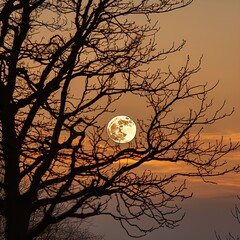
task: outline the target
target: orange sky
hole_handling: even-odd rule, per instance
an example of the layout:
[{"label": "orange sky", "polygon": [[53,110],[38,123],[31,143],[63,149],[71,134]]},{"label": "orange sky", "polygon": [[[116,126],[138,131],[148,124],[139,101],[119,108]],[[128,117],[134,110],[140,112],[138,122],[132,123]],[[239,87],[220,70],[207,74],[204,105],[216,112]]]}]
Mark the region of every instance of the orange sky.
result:
[{"label": "orange sky", "polygon": [[[185,64],[188,54],[194,67],[203,54],[203,59],[200,72],[192,78],[195,81],[203,83],[208,82],[211,87],[219,80],[219,84],[210,97],[213,97],[216,108],[220,106],[225,99],[227,101],[225,111],[231,111],[234,106],[235,112],[231,117],[224,119],[209,127],[207,127],[203,133],[202,138],[207,141],[221,138],[222,135],[226,140],[230,138],[235,142],[240,140],[240,126],[239,122],[240,116],[240,96],[239,92],[240,86],[240,0],[195,0],[190,6],[168,13],[160,15],[155,15],[152,19],[157,21],[160,28],[156,41],[157,41],[159,50],[169,48],[174,41],[176,45],[181,43],[183,39],[187,41],[186,45],[182,50],[168,57],[165,61],[160,63],[159,66],[153,65],[153,68],[171,65],[172,68],[176,70]],[[214,229],[221,230],[223,234],[231,230],[236,232],[239,227],[234,221],[230,213],[237,201],[236,195],[240,193],[240,174],[232,173],[222,177],[218,177],[213,179],[218,184],[206,184],[200,178],[188,179],[188,193],[194,192],[193,198],[186,200],[183,204],[184,209],[187,213],[186,219],[182,223],[180,227],[175,230],[163,229],[154,232],[148,236],[143,238],[143,240],[160,240],[158,239],[171,240],[175,239],[182,240],[200,240],[214,239]],[[103,116],[103,124],[107,124],[112,117],[119,114],[127,115],[134,120],[141,119],[146,112],[141,101],[135,96],[126,95],[115,105],[116,109],[115,113]],[[105,240],[129,240],[133,238],[128,237],[121,227],[108,218],[102,217],[95,219],[92,231],[105,234]],[[150,169],[157,174],[176,172],[182,167],[177,164],[151,162],[144,165],[145,168]],[[240,149],[228,155],[223,159],[229,161],[230,165],[237,164],[240,158]],[[177,111],[185,111],[184,106]],[[139,21],[144,21],[144,18],[140,18]]]},{"label": "orange sky", "polygon": [[[196,0],[189,6],[182,9],[161,15],[155,15],[153,20],[158,20],[158,24],[161,28],[157,39],[159,49],[165,48],[166,50],[174,41],[176,44],[181,43],[182,39],[188,40],[183,50],[172,55],[164,62],[160,63],[159,67],[171,65],[173,68],[177,69],[184,65],[188,54],[190,57],[194,66],[203,54],[203,58],[201,70],[198,74],[193,76],[194,80],[203,83],[207,82],[211,87],[219,80],[219,84],[210,97],[214,99],[214,103],[217,109],[225,99],[226,103],[225,111],[230,112],[234,106],[235,110],[233,115],[207,127],[204,131],[202,137],[206,141],[210,141],[221,138],[222,135],[227,141],[230,137],[234,142],[240,141],[240,126],[239,122],[240,116],[240,96],[239,92],[240,86],[240,17],[239,13],[240,7],[240,2],[237,0],[232,0],[230,5],[226,0]],[[134,120],[143,117],[142,107],[139,107],[139,101],[136,96],[125,96],[116,105],[116,112],[112,115],[119,114],[123,114],[131,116]],[[236,151],[224,159],[229,159],[231,163],[238,162],[239,151]],[[234,186],[235,178],[226,177],[221,182],[228,186],[225,181]],[[157,163],[152,163],[153,169],[157,172],[162,172],[162,166],[157,169]],[[174,170],[174,167],[166,163],[164,168],[168,171]],[[201,197],[200,190],[196,184],[192,184]],[[220,190],[222,195],[225,190],[229,191],[225,188]],[[184,105],[178,112],[184,111]],[[213,189],[209,192],[212,195],[215,190]],[[206,190],[203,195],[207,195]]]},{"label": "orange sky", "polygon": [[[240,85],[240,2],[237,0],[226,1],[222,0],[195,0],[192,4],[186,8],[159,17],[159,24],[161,28],[159,35],[159,44],[162,40],[167,43],[171,41],[179,42],[183,39],[187,39],[187,44],[183,51],[172,56],[170,60],[180,66],[184,61],[188,54],[195,63],[203,53],[203,57],[202,70],[196,75],[197,80],[205,82],[206,80],[210,85],[219,80],[219,84],[212,95],[216,105],[220,105],[223,100],[227,100],[226,110],[230,110],[233,106],[236,112],[230,117],[218,122],[212,126],[207,128],[207,133],[203,136],[206,140],[220,137],[223,135],[226,139],[231,137],[235,141],[240,141],[240,126],[239,122],[240,116],[240,95],[239,93]],[[240,156],[239,152],[235,152],[228,156],[237,161]],[[228,177],[225,181],[233,182],[236,180]]]},{"label": "orange sky", "polygon": [[[172,68],[177,69],[185,64],[187,56],[189,55],[193,65],[197,64],[200,57],[203,55],[202,69],[198,74],[193,77],[195,81],[203,83],[208,82],[212,87],[219,79],[219,84],[212,95],[218,108],[225,99],[227,102],[226,107],[226,111],[230,111],[234,107],[236,112],[230,117],[219,122],[208,128],[204,131],[202,136],[206,141],[222,137],[223,135],[226,139],[231,138],[235,142],[240,140],[240,126],[239,122],[240,116],[240,96],[239,92],[240,86],[240,0],[195,0],[190,6],[176,11],[160,15],[155,15],[153,19],[158,21],[158,25],[161,29],[157,36],[157,41],[159,49],[171,47],[172,43],[180,44],[184,38],[187,42],[183,50],[172,55],[162,62],[163,66],[171,65]],[[238,230],[239,225],[234,225],[230,212],[236,201],[235,195],[240,194],[240,175],[232,173],[223,177],[219,177],[214,179],[218,184],[204,184],[200,178],[188,179],[189,189],[186,191],[194,193],[194,197],[184,203],[184,209],[188,214],[178,230],[174,231],[166,230],[161,230],[157,231],[142,239],[147,240],[157,240],[161,239],[168,240],[178,239],[179,240],[193,240],[214,239],[213,231],[220,226],[225,225],[221,229],[227,233],[233,226]],[[127,115],[134,119],[141,118],[146,111],[134,96],[125,96],[116,106],[116,111],[112,116],[108,115],[103,121],[108,122],[114,115],[121,114]],[[105,240],[131,240],[122,229],[112,221],[103,217],[94,223],[93,228],[93,232],[99,232],[105,234]],[[175,164],[151,162],[144,166],[159,174],[173,172],[177,171],[181,166]],[[225,157],[231,164],[239,162],[240,156],[240,150],[232,153]],[[216,214],[221,211],[222,218]],[[184,111],[184,108],[180,108],[179,112]]]},{"label": "orange sky", "polygon": [[[239,93],[240,79],[240,16],[239,14],[240,4],[238,0],[233,0],[229,1],[223,0],[196,0],[188,7],[176,12],[171,13],[171,16],[166,14],[164,21],[160,24],[165,33],[164,35],[169,42],[171,38],[177,41],[183,39],[187,39],[187,46],[179,55],[183,56],[189,54],[192,59],[196,61],[201,54],[203,54],[203,60],[202,69],[197,76],[201,81],[214,82],[218,80],[220,81],[218,88],[214,91],[214,98],[218,103],[226,98],[228,108],[235,107],[236,111],[234,115],[231,119],[224,120],[220,125],[220,123],[215,126],[217,132],[221,131],[225,132],[227,131],[235,133],[240,131],[240,127],[239,123],[240,113],[239,103],[240,97]],[[171,33],[166,29],[171,27]]]},{"label": "orange sky", "polygon": [[[212,85],[219,80],[219,84],[212,95],[215,101],[216,106],[219,106],[223,100],[227,100],[226,109],[230,111],[234,106],[236,112],[230,117],[221,121],[206,129],[203,136],[204,140],[211,140],[223,136],[227,139],[231,137],[233,141],[240,141],[240,93],[239,95],[240,84],[240,0],[195,0],[191,5],[186,8],[173,12],[154,16],[159,23],[161,29],[158,35],[158,42],[160,49],[170,47],[172,42],[180,43],[182,39],[187,40],[187,44],[183,50],[173,55],[166,60],[166,64],[170,64],[174,67],[181,67],[184,63],[188,54],[195,65],[202,54],[203,54],[202,70],[195,77],[197,81],[203,82],[207,82]],[[161,239],[168,240],[176,239],[183,240],[193,240],[214,239],[214,229],[226,237],[229,230],[236,234],[240,226],[234,220],[230,212],[234,207],[237,202],[236,195],[240,193],[240,174],[231,173],[223,177],[214,178],[218,184],[207,184],[196,178],[188,180],[189,186],[189,192],[193,191],[194,197],[184,203],[184,209],[188,215],[177,230],[161,229],[142,239],[146,240],[157,240]],[[101,220],[94,225],[95,230],[105,234],[106,240],[114,239],[117,240],[132,240],[119,227],[106,218],[99,219]],[[139,102],[133,101],[122,100],[127,102],[127,108],[123,105],[118,108],[116,113],[125,114],[137,118],[140,112]],[[154,162],[145,167],[152,169],[157,173],[177,171],[178,165],[171,165],[164,163],[160,165]],[[231,164],[240,162],[240,149],[225,157]],[[112,231],[109,231],[108,224],[112,224]]]}]

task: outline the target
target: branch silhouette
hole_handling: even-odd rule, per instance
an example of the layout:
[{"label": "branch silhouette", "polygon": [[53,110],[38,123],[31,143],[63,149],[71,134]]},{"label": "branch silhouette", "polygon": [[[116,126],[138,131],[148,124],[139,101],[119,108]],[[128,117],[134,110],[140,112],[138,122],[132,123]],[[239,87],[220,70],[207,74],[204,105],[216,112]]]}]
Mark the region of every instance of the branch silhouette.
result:
[{"label": "branch silhouette", "polygon": [[[237,221],[240,225],[240,209],[238,205],[236,203],[234,211],[231,211],[231,212],[233,216]],[[240,239],[239,235],[234,236],[231,232],[228,233],[228,237],[224,239],[229,240],[238,240]],[[217,240],[221,240],[224,238],[221,238],[221,237],[217,232],[216,230],[215,232],[215,236]],[[238,195],[238,200],[240,200],[240,198]]]},{"label": "branch silhouette", "polygon": [[[178,45],[174,44],[168,49],[157,50],[155,39],[158,29],[151,19],[151,15],[169,12],[189,5],[192,1],[169,1],[71,0],[5,0],[0,2],[0,128],[2,133],[0,155],[1,172],[0,197],[0,212],[6,221],[5,235],[8,240],[25,239],[32,239],[38,236],[50,226],[71,218],[83,219],[98,215],[109,215],[118,220],[130,236],[141,236],[162,226],[173,228],[178,225],[183,217],[178,201],[190,197],[185,192],[186,186],[185,181],[175,181],[180,177],[200,177],[207,181],[206,177],[222,175],[230,171],[238,171],[238,166],[228,169],[220,159],[239,146],[231,142],[227,144],[221,139],[213,143],[206,144],[200,139],[203,127],[232,114],[224,112],[224,105],[217,109],[207,95],[215,88],[204,84],[193,83],[189,78],[200,70],[201,59],[196,67],[191,68],[189,58],[180,70],[175,72],[169,67],[166,71],[158,70],[154,71],[150,68],[151,64],[158,65],[169,55],[182,49],[186,41]],[[138,118],[138,137],[128,145],[113,144],[106,135],[104,120],[114,112],[114,107],[121,102],[123,95],[133,95],[147,104],[148,118]],[[180,163],[191,168],[188,172],[182,171],[159,176],[147,170],[141,171],[143,165],[151,161]],[[185,115],[179,115],[176,110],[181,102],[188,111]],[[32,219],[37,212],[42,213],[37,222]],[[138,18],[145,18],[145,23],[141,25]]]}]

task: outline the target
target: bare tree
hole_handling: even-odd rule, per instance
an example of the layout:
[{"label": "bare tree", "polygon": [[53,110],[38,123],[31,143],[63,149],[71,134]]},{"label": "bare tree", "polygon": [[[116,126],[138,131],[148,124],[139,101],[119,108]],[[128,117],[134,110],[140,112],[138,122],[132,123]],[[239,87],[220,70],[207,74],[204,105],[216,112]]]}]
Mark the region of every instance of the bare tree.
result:
[{"label": "bare tree", "polygon": [[[231,212],[233,216],[237,221],[240,225],[240,209],[238,205],[236,203],[234,211]],[[234,236],[230,231],[228,234],[228,237],[227,237],[223,239],[230,240],[240,240],[240,239],[239,235]],[[215,231],[215,235],[217,240],[221,240],[224,238],[220,238],[222,237]],[[240,198],[238,195],[238,200],[240,200]]]},{"label": "bare tree", "polygon": [[[67,240],[65,239],[72,240],[104,240],[104,236],[102,235],[96,235],[83,225],[83,221],[70,221],[66,219],[58,224],[50,225],[39,235],[35,237],[34,236],[34,240]],[[4,229],[5,222],[4,218],[0,215],[0,238],[1,240],[5,240],[6,239]],[[35,219],[35,221],[37,220],[39,219]]]},{"label": "bare tree", "polygon": [[[107,214],[118,220],[129,235],[143,235],[157,228],[165,226],[171,228],[175,227],[182,218],[182,214],[178,214],[179,210],[178,201],[188,197],[185,193],[185,182],[176,182],[177,177],[204,177],[220,175],[235,169],[227,169],[219,159],[238,146],[230,143],[226,145],[221,139],[213,143],[204,144],[200,137],[202,127],[230,115],[222,111],[224,105],[217,109],[206,96],[214,88],[204,84],[192,83],[189,78],[200,70],[200,64],[194,68],[189,67],[189,58],[179,71],[151,69],[151,63],[159,64],[167,55],[180,50],[185,43],[158,51],[155,40],[158,30],[157,25],[150,19],[153,14],[165,13],[189,5],[193,0],[24,0],[1,0],[0,6],[0,127],[2,134],[0,156],[1,171],[0,186],[0,212],[6,221],[5,235],[8,240],[25,239],[32,239],[40,234],[51,225],[57,224],[68,218],[77,218],[82,219],[102,214]],[[138,134],[135,140],[129,144],[121,145],[111,142],[105,134],[105,120],[110,117],[116,105],[124,94],[128,96],[133,95],[145,102],[149,116],[146,120],[140,112],[138,123]],[[179,162],[192,169],[188,171],[181,171],[168,175],[157,176],[147,170],[141,171],[143,163],[154,161]],[[181,116],[175,111],[180,102],[189,111]],[[41,218],[36,222],[32,220],[37,212]],[[138,20],[145,17],[145,22],[142,26]]]},{"label": "bare tree", "polygon": [[65,239],[72,240],[102,240],[105,238],[101,235],[96,235],[91,232],[87,228],[83,228],[81,222],[74,222],[66,220],[60,223],[52,225],[50,225],[38,236],[33,239],[36,240],[67,240]]},{"label": "bare tree", "polygon": [[[230,240],[239,240],[240,239],[239,236],[235,236],[237,237],[233,236],[230,232],[228,236],[229,237],[227,237],[223,239]],[[215,233],[216,238],[217,240],[221,240],[224,238],[220,238],[222,237],[216,232]]]}]

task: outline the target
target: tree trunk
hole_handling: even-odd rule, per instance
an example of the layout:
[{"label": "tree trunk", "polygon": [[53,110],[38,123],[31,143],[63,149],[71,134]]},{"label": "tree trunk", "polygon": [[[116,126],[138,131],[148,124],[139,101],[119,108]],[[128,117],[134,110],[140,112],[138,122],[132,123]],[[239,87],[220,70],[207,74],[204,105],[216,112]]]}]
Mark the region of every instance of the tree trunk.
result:
[{"label": "tree trunk", "polygon": [[5,191],[4,208],[3,210],[6,223],[5,235],[7,240],[27,240],[27,235],[30,216],[30,200],[27,198],[22,196],[19,189],[20,181],[21,181],[20,176],[19,160],[20,152],[20,146],[17,139],[15,129],[14,109],[11,103],[10,99],[6,100],[4,104],[4,117],[1,122],[2,122],[2,142],[3,154],[5,162],[5,166],[4,189]]},{"label": "tree trunk", "polygon": [[27,236],[30,216],[29,207],[28,205],[20,200],[19,202],[17,199],[13,199],[7,203],[6,216],[5,215],[6,221],[6,227],[5,231],[6,237],[7,240],[30,240]]}]

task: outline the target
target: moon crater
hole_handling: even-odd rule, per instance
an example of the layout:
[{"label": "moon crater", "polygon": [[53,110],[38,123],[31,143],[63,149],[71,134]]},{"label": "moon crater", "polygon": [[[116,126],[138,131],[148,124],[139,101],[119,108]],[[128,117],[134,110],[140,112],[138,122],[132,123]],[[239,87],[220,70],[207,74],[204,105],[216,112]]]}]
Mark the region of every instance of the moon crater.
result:
[{"label": "moon crater", "polygon": [[122,115],[114,117],[108,124],[107,127],[107,132],[109,137],[114,141],[118,143],[127,143],[131,141],[135,137],[136,133],[136,125],[132,119],[127,116]]}]

